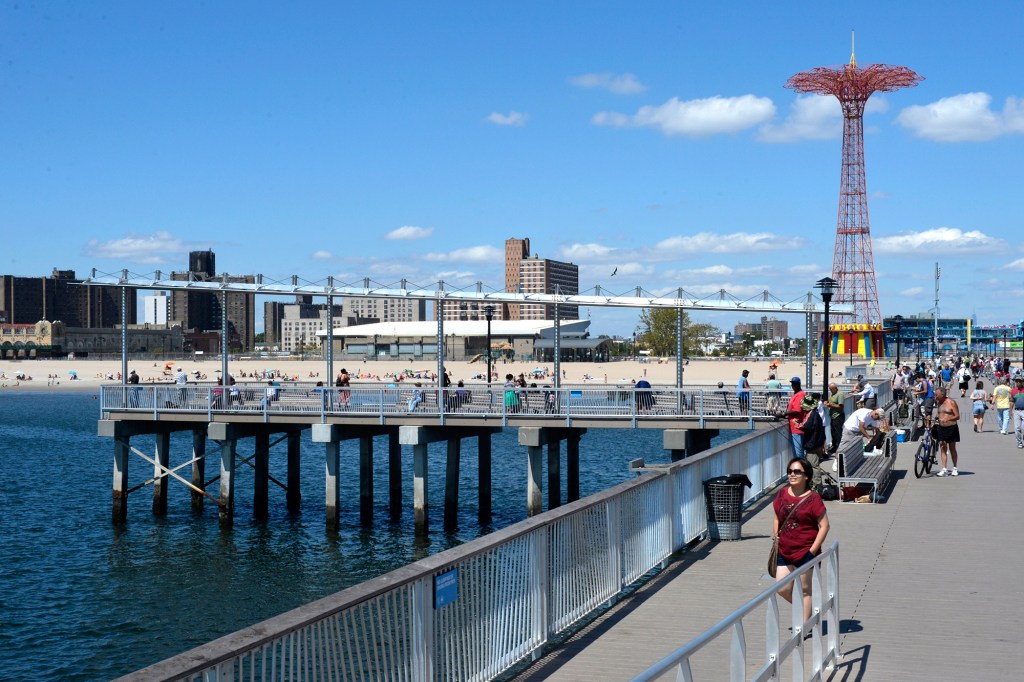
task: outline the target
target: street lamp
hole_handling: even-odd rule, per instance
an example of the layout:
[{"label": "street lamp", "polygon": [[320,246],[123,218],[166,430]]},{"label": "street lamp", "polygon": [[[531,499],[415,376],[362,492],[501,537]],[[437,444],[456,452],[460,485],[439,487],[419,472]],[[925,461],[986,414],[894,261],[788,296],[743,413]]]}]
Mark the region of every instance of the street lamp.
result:
[{"label": "street lamp", "polygon": [[901,331],[904,318],[898,314],[892,318],[897,328],[897,351],[896,366],[899,370],[901,354]]},{"label": "street lamp", "polygon": [[829,380],[830,327],[830,319],[829,306],[834,294],[838,282],[830,277],[825,277],[816,282],[815,287],[820,290],[822,300],[824,304],[824,335],[823,358],[823,389],[822,394],[825,395],[828,388]]},{"label": "street lamp", "polygon": [[491,323],[493,316],[494,306],[488,304],[484,309],[487,324],[486,339],[487,374],[486,382],[487,380],[488,391],[490,391],[491,385],[491,360]]}]

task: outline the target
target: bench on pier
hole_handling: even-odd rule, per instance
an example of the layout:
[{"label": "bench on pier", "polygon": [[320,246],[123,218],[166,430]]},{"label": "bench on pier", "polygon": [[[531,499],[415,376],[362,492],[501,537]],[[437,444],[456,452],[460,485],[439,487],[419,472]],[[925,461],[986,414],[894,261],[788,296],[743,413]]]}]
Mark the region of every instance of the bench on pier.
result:
[{"label": "bench on pier", "polygon": [[[858,449],[853,452],[847,453],[838,452],[840,474],[837,479],[840,490],[844,487],[865,484],[872,486],[870,494],[873,503],[878,498],[881,492],[887,488],[891,472],[895,462],[897,442],[895,431],[891,431],[883,441],[882,454],[874,455],[865,455],[862,449]],[[844,500],[840,494],[840,501],[853,501],[855,500]]]}]

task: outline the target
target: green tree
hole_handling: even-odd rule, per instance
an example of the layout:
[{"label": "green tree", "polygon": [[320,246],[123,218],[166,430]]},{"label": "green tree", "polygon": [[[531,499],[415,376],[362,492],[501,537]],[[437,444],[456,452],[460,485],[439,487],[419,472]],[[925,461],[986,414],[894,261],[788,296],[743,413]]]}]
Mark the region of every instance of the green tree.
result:
[{"label": "green tree", "polygon": [[[642,309],[637,328],[637,344],[660,356],[674,356],[676,352],[676,333],[677,309],[671,308]],[[704,323],[692,323],[687,312],[683,311],[682,316],[684,356],[704,355],[702,350],[705,340],[721,333],[712,325]]]}]

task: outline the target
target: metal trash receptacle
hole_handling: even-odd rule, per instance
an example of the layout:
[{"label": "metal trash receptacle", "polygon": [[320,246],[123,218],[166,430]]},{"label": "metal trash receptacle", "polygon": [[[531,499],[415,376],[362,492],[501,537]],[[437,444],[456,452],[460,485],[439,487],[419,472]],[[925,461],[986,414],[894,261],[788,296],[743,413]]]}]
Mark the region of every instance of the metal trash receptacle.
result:
[{"label": "metal trash receptacle", "polygon": [[741,538],[742,507],[744,496],[743,488],[751,486],[749,478],[741,473],[727,476],[720,476],[704,481],[703,486],[706,505],[709,537],[713,540],[737,540]]}]

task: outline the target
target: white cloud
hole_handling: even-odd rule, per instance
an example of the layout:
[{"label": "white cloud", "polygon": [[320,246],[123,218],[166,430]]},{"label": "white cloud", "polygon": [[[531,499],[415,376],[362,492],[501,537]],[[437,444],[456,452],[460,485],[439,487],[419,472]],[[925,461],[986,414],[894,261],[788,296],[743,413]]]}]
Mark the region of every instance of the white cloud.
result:
[{"label": "white cloud", "polygon": [[449,271],[436,272],[436,278],[441,280],[450,281],[471,281],[475,276],[474,272],[468,271],[447,270]]},{"label": "white cloud", "polygon": [[875,253],[884,254],[902,255],[913,252],[931,253],[941,249],[954,249],[956,253],[964,253],[995,252],[1002,248],[1003,244],[1002,240],[987,235],[977,230],[963,231],[958,228],[941,227],[915,232],[906,232],[891,236],[873,238],[873,246]]},{"label": "white cloud", "polygon": [[1002,112],[993,111],[991,107],[992,99],[988,93],[976,92],[951,96],[930,104],[906,107],[896,118],[897,123],[913,132],[916,136],[942,142],[977,142],[990,140],[1003,135],[1024,132],[1024,101],[1013,97],[1007,98]]},{"label": "white cloud", "polygon": [[640,275],[645,276],[653,275],[656,268],[652,265],[635,262],[626,262],[617,266],[616,277],[622,276],[627,277]]},{"label": "white cloud", "polygon": [[815,140],[835,138],[842,133],[842,111],[836,98],[817,95],[804,95],[796,98],[786,118],[778,125],[767,123],[759,130],[758,139],[765,142],[792,142],[811,139]]},{"label": "white cloud", "polygon": [[387,240],[411,240],[422,239],[430,236],[434,230],[433,226],[427,228],[415,226],[403,226],[390,231],[385,236]]},{"label": "white cloud", "polygon": [[611,248],[595,243],[580,244],[582,243],[574,243],[560,249],[560,253],[563,258],[573,262],[579,261],[598,260],[604,259],[615,250]]},{"label": "white cloud", "polygon": [[804,245],[803,238],[787,237],[767,232],[757,233],[745,233],[721,234],[705,232],[690,235],[677,235],[661,241],[654,247],[654,253],[666,257],[710,253],[735,253],[758,252],[797,248]]},{"label": "white cloud", "polygon": [[122,238],[103,242],[96,240],[88,240],[85,249],[86,255],[128,262],[155,265],[180,261],[180,256],[194,250],[201,248],[208,248],[209,243],[193,243],[185,242],[165,231],[159,231],[149,235],[131,233]]},{"label": "white cloud", "polygon": [[569,77],[569,83],[577,87],[586,88],[597,88],[606,90],[615,94],[636,94],[645,92],[646,88],[632,73],[616,74],[603,72],[599,73],[590,73]]},{"label": "white cloud", "polygon": [[311,255],[312,259],[321,261],[325,261],[333,259],[334,257],[332,253],[328,251],[324,250],[318,250]]},{"label": "white cloud", "polygon": [[924,288],[919,286],[905,289],[897,293],[901,296],[911,297],[919,295],[924,292]]},{"label": "white cloud", "polygon": [[831,268],[824,268],[820,266],[812,264],[800,264],[786,268],[786,272],[796,275],[810,275],[831,276]]},{"label": "white cloud", "polygon": [[650,127],[658,130],[667,136],[682,136],[698,138],[721,134],[735,133],[756,126],[769,120],[775,115],[775,106],[769,98],[760,98],[750,94],[737,97],[716,97],[684,101],[674,97],[660,106],[643,106],[632,116],[614,112],[601,112],[593,116],[592,124],[618,127]]},{"label": "white cloud", "polygon": [[1001,269],[1008,270],[1020,271],[1024,271],[1024,258],[1022,258],[1009,263],[1001,267]]},{"label": "white cloud", "polygon": [[[834,96],[812,95],[798,95],[793,103],[787,116],[780,124],[766,123],[759,131],[757,137],[761,142],[778,143],[795,142],[803,140],[816,140],[837,138],[841,135],[843,126],[842,111],[838,101]],[[868,100],[865,109],[866,114],[886,113],[889,109],[889,102],[884,98],[876,96]]]},{"label": "white cloud", "polygon": [[431,252],[425,255],[424,260],[432,262],[479,263],[487,263],[491,264],[502,262],[504,255],[503,251],[490,245],[481,245],[458,249],[446,253]]},{"label": "white cloud", "polygon": [[511,111],[507,114],[492,112],[484,119],[491,123],[502,126],[508,126],[521,127],[525,125],[528,119],[528,114],[514,111]]}]

